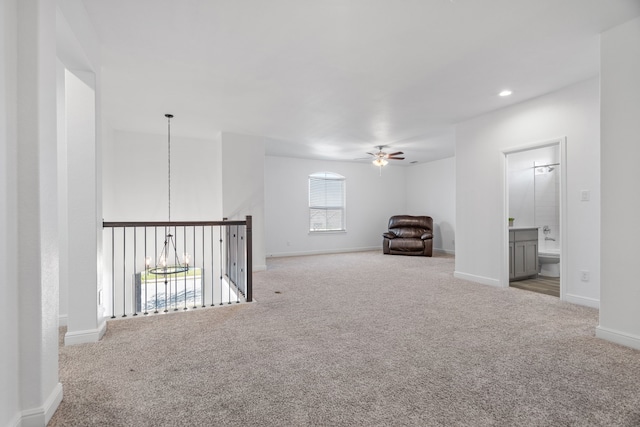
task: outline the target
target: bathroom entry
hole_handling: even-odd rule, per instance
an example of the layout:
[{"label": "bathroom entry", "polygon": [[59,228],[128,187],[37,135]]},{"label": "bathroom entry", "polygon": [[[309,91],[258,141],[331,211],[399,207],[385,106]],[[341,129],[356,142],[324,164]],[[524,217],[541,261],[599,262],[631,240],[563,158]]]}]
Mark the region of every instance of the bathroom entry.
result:
[{"label": "bathroom entry", "polygon": [[561,293],[561,214],[561,187],[562,183],[561,164],[561,142],[557,141],[520,151],[506,153],[507,176],[508,224],[506,220],[504,225],[508,228],[509,286],[559,297]]}]

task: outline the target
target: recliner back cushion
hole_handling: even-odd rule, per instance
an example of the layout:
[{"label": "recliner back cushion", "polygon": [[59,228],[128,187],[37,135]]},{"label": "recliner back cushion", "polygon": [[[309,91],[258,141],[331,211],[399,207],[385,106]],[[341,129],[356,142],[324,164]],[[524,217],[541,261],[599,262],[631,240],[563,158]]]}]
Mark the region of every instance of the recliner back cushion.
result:
[{"label": "recliner back cushion", "polygon": [[404,238],[419,238],[428,230],[421,228],[411,228],[401,227],[397,228],[390,229],[397,237]]},{"label": "recliner back cushion", "polygon": [[432,221],[431,217],[425,216],[419,216],[399,215],[397,216],[392,216],[389,221],[389,231],[393,232],[400,237],[410,238],[421,237],[422,234],[426,232],[432,233]]}]

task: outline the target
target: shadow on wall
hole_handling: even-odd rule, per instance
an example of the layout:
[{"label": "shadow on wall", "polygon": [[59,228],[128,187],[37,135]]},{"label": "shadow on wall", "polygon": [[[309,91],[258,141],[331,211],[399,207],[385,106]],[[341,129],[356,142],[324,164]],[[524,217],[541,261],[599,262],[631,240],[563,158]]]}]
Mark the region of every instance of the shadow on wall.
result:
[{"label": "shadow on wall", "polygon": [[455,232],[453,227],[450,223],[446,222],[443,222],[434,224],[434,249],[442,250],[453,253],[455,248],[454,247]]},{"label": "shadow on wall", "polygon": [[255,216],[264,206],[264,192],[260,191],[254,191],[249,197],[239,202],[237,207],[233,211],[224,216],[232,220],[235,219],[241,220],[244,219],[246,215],[250,215]]}]

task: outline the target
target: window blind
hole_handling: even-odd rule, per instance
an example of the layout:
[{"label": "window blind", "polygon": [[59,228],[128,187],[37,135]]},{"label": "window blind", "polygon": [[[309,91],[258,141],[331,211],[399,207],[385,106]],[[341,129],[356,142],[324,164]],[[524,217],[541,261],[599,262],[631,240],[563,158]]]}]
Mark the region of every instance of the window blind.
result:
[{"label": "window blind", "polygon": [[345,231],[345,178],[335,173],[323,172],[313,174],[309,176],[309,209],[310,231]]}]

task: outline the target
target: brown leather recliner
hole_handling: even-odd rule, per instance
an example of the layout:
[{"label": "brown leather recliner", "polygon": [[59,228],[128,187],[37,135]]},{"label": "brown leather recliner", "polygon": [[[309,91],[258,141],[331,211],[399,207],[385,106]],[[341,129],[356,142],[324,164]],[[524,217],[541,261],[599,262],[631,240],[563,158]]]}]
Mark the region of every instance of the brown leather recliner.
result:
[{"label": "brown leather recliner", "polygon": [[399,215],[390,217],[388,227],[389,231],[383,234],[383,254],[407,255],[432,256],[433,238],[433,221],[431,217],[427,216],[419,216]]}]

